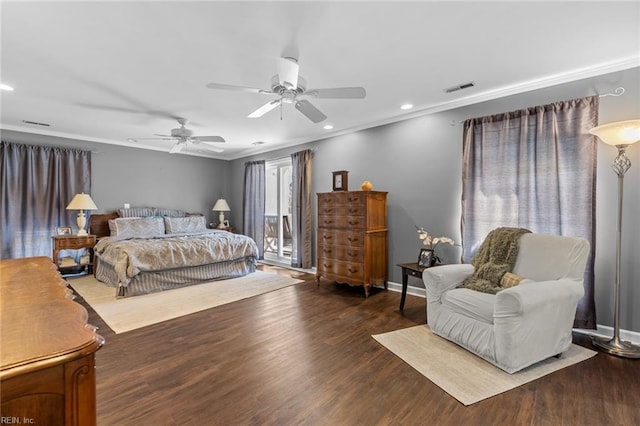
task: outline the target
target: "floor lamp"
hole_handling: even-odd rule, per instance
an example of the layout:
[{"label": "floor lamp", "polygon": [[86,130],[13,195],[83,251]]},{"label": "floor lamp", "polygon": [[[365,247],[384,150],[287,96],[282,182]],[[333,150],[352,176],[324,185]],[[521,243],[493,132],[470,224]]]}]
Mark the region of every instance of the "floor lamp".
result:
[{"label": "floor lamp", "polygon": [[625,174],[631,166],[631,162],[625,153],[628,146],[640,141],[640,119],[610,123],[595,127],[589,131],[598,137],[606,144],[616,146],[618,153],[611,166],[618,177],[618,200],[616,246],[615,300],[614,325],[614,335],[612,339],[593,337],[593,345],[611,354],[628,358],[640,358],[640,347],[620,339],[620,326],[619,322],[620,310],[621,252],[622,221],[623,183]]}]

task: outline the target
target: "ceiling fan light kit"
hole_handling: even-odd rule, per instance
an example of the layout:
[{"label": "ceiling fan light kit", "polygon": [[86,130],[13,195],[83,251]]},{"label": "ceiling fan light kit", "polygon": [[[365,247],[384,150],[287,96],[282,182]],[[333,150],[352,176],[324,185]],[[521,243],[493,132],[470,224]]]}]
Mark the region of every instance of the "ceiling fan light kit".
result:
[{"label": "ceiling fan light kit", "polygon": [[261,89],[217,83],[210,83],[205,86],[211,89],[229,90],[278,96],[278,99],[268,102],[249,114],[247,118],[259,118],[275,108],[284,104],[293,104],[295,108],[315,124],[325,120],[328,117],[304,97],[311,97],[323,99],[362,99],[366,97],[366,90],[361,87],[350,87],[307,90],[307,84],[305,79],[299,75],[299,66],[295,58],[285,57],[279,59],[278,68],[278,74],[272,77],[270,90]]}]

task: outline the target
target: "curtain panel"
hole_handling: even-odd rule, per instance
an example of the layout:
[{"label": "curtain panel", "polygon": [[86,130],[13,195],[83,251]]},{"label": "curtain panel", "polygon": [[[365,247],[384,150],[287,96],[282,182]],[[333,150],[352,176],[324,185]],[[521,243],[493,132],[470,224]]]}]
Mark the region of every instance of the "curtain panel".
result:
[{"label": "curtain panel", "polygon": [[291,154],[292,166],[292,245],[291,266],[295,267],[308,269],[312,267],[312,216],[311,212],[312,200],[311,182],[312,172],[312,160],[313,154],[311,150],[305,150]]},{"label": "curtain panel", "polygon": [[266,171],[266,165],[264,160],[245,163],[243,204],[243,228],[244,234],[254,239],[258,247],[259,259],[264,259],[265,209],[266,191],[265,187]]},{"label": "curtain panel", "polygon": [[591,243],[591,254],[585,275],[585,295],[579,304],[574,326],[582,328],[596,328],[594,289],[595,222],[597,141],[588,131],[598,123],[598,96],[593,96],[484,117],[466,120],[464,124],[462,218],[463,261],[468,263],[490,230],[501,226],[522,227],[538,233],[585,237]]},{"label": "curtain panel", "polygon": [[0,147],[0,192],[2,215],[0,222],[0,229],[2,244],[1,259],[37,256],[52,256],[51,236],[55,234],[55,228],[59,226],[75,226],[77,212],[65,209],[76,193],[91,193],[91,151],[13,143],[2,141]]}]

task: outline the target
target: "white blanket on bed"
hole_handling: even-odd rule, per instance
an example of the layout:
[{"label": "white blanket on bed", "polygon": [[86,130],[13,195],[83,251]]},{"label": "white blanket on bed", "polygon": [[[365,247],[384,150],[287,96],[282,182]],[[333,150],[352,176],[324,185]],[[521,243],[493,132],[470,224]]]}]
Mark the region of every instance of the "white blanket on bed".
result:
[{"label": "white blanket on bed", "polygon": [[99,257],[101,262],[105,262],[113,266],[118,276],[119,284],[126,286],[132,278],[141,272],[167,270],[193,266],[197,266],[252,257],[258,258],[258,249],[254,240],[246,236],[218,230],[209,230],[205,232],[183,234],[170,234],[143,238],[139,237],[124,238],[114,237],[106,237],[99,240],[94,249],[95,255]]}]

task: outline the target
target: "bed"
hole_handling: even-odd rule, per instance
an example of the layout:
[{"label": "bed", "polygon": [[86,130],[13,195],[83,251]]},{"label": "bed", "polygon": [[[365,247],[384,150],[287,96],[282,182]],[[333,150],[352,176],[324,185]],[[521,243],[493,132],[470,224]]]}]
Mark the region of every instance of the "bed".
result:
[{"label": "bed", "polygon": [[117,297],[127,297],[167,290],[209,281],[239,277],[255,271],[258,257],[257,244],[250,237],[221,230],[207,229],[204,216],[179,210],[151,208],[124,209],[106,214],[95,214],[90,217],[90,232],[99,238],[94,248],[94,273],[97,280],[114,287]]}]

